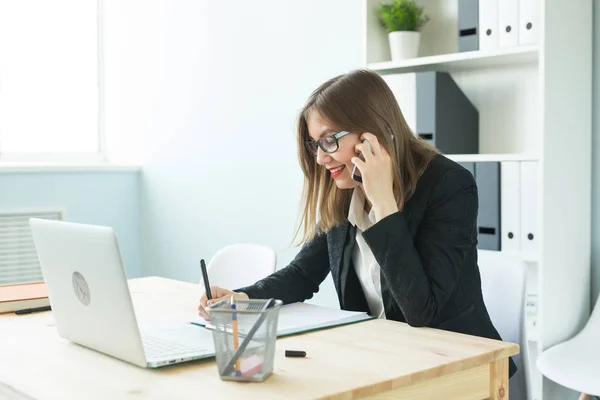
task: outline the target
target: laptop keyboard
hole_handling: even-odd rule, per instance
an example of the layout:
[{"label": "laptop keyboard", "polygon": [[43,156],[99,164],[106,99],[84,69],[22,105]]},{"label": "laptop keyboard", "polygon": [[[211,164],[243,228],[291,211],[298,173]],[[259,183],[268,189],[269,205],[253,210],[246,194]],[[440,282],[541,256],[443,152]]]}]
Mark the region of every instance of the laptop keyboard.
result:
[{"label": "laptop keyboard", "polygon": [[146,333],[142,333],[142,339],[144,348],[146,353],[149,358],[162,358],[173,355],[180,355],[192,353],[197,354],[205,353],[208,350],[197,343],[180,341],[163,338],[154,334]]}]

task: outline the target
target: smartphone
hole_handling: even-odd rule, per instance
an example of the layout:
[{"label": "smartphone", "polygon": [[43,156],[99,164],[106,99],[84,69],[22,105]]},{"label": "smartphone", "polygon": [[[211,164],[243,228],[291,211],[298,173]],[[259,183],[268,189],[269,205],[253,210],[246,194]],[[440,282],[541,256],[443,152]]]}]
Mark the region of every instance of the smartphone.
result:
[{"label": "smartphone", "polygon": [[[351,177],[357,182],[362,183],[362,177],[360,171],[357,167],[356,164],[353,169]],[[369,151],[373,151],[372,150],[370,143],[366,140],[365,139],[362,143],[367,145],[369,149]],[[366,161],[365,160],[363,155],[361,151],[358,155],[358,156],[362,161]]]}]

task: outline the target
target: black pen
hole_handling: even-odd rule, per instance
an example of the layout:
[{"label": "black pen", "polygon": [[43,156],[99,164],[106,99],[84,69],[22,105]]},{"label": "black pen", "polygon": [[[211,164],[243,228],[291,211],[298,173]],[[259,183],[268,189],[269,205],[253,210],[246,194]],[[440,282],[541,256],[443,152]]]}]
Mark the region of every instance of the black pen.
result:
[{"label": "black pen", "polygon": [[306,352],[305,351],[295,350],[285,350],[285,356],[288,357],[304,357],[306,356]]},{"label": "black pen", "polygon": [[29,314],[34,312],[49,311],[51,310],[51,306],[42,306],[44,307],[40,307],[24,309],[17,310],[16,309],[15,314],[20,315],[25,314]]},{"label": "black pen", "polygon": [[201,259],[200,264],[201,262],[201,267],[206,294],[208,300],[212,299],[210,286],[208,278],[208,275],[204,259]]}]

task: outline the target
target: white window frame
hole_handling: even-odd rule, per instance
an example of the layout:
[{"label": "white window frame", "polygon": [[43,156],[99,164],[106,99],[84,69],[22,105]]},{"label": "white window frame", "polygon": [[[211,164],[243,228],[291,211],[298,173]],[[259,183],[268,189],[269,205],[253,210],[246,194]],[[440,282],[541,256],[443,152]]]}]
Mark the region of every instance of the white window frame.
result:
[{"label": "white window frame", "polygon": [[104,103],[105,99],[104,92],[105,87],[104,62],[104,29],[103,7],[102,0],[96,0],[97,42],[97,82],[98,88],[97,117],[97,128],[96,133],[98,144],[98,151],[95,153],[61,153],[57,152],[47,153],[3,153],[0,142],[0,167],[8,165],[61,165],[101,165],[108,164],[108,158],[106,148],[106,141],[104,125]]}]

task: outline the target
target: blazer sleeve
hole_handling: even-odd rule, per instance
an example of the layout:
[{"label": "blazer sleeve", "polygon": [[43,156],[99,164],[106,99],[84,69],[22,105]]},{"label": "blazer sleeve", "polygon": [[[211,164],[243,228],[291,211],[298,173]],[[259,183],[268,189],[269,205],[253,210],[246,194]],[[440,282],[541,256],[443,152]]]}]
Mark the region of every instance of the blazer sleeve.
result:
[{"label": "blazer sleeve", "polygon": [[237,289],[236,292],[245,292],[251,298],[274,298],[282,300],[284,304],[302,301],[312,298],[329,272],[329,262],[327,240],[326,234],[321,233],[312,240],[304,244],[300,251],[289,265],[250,286]]},{"label": "blazer sleeve", "polygon": [[413,326],[428,326],[437,316],[444,306],[455,287],[468,251],[476,244],[476,223],[478,203],[477,187],[473,176],[466,170],[456,168],[446,171],[437,181],[432,189],[421,224],[413,240],[402,211],[393,214],[381,220],[363,233],[363,237],[371,249],[381,268],[381,272],[389,287],[392,295],[402,311],[408,323]]}]

